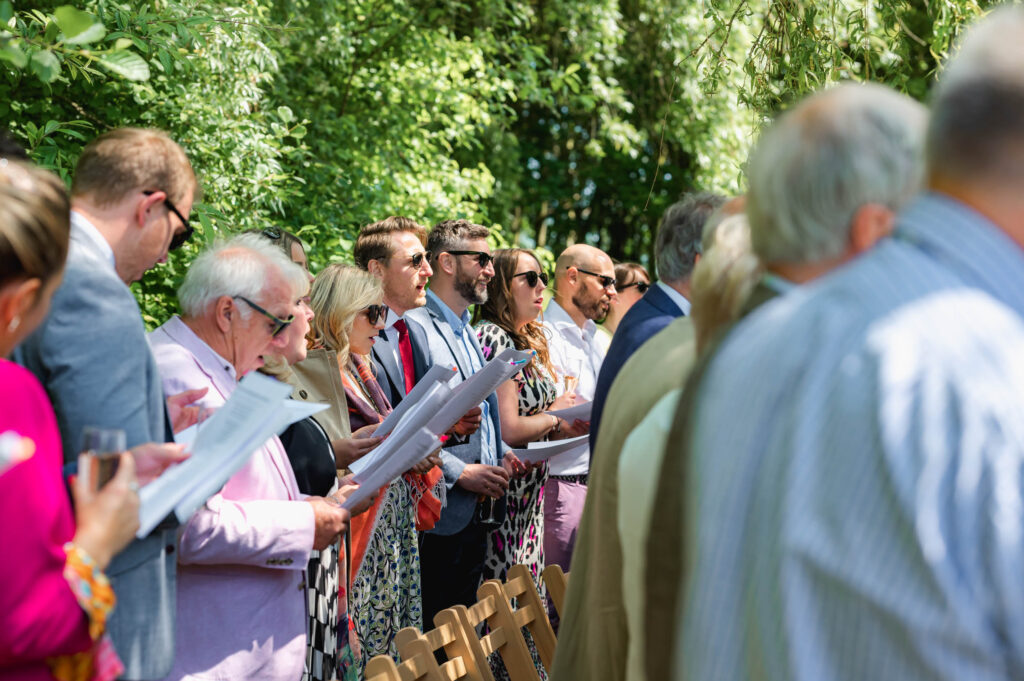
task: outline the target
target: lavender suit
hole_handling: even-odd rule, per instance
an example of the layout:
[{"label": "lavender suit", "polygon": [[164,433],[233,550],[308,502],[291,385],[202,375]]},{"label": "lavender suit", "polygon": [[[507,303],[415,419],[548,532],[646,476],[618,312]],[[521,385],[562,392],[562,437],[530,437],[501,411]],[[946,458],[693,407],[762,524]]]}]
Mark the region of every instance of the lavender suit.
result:
[{"label": "lavender suit", "polygon": [[[179,539],[176,656],[169,679],[298,681],[302,674],[305,655],[305,632],[304,575],[314,538],[315,521],[312,506],[303,501],[283,447],[275,436],[254,453],[250,461],[184,525]],[[233,368],[176,316],[150,334],[149,338],[167,394],[208,386],[209,390],[199,404],[215,408],[224,403],[238,383]]]}]

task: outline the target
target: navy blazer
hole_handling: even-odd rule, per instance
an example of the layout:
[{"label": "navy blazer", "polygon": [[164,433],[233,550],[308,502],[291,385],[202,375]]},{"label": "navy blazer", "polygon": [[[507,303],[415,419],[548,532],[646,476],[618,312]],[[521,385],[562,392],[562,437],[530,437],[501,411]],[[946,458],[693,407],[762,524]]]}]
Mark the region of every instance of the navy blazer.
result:
[{"label": "navy blazer", "polygon": [[[406,394],[404,376],[395,359],[398,349],[390,344],[385,333],[382,329],[373,347],[371,356],[374,372],[382,391],[392,407],[398,406]],[[428,343],[425,331],[421,325],[408,317],[404,317],[409,333],[414,365],[414,384],[419,381],[430,367],[428,356]]]},{"label": "navy blazer", "polygon": [[658,285],[652,285],[645,295],[624,316],[614,334],[600,371],[593,401],[590,432],[590,451],[594,451],[604,404],[613,383],[621,368],[629,358],[640,346],[667,326],[675,319],[685,315],[676,303]]},{"label": "navy blazer", "polygon": [[[481,462],[481,430],[477,431],[462,441],[450,440],[441,452],[442,466],[447,487],[447,499],[440,518],[430,533],[442,535],[453,535],[463,530],[472,520],[477,504],[477,495],[454,484],[467,464]],[[472,369],[464,355],[462,343],[457,340],[435,298],[428,296],[426,306],[407,313],[406,318],[413,317],[420,323],[427,337],[430,363],[457,367],[460,376],[463,381],[472,374]],[[498,449],[497,458],[500,463],[503,454],[497,398],[495,393],[491,393],[486,400]],[[502,497],[495,505],[495,517],[499,522],[504,519],[506,498]],[[471,334],[474,347],[482,364],[486,363],[475,334]]]}]

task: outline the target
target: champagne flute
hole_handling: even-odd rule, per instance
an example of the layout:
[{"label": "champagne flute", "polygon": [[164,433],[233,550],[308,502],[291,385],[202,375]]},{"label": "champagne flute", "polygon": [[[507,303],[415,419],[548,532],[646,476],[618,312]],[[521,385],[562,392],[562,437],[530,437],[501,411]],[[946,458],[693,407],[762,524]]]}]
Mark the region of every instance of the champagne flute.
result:
[{"label": "champagne flute", "polygon": [[80,472],[86,476],[92,489],[100,489],[116,475],[121,454],[126,450],[126,438],[125,431],[120,429],[111,429],[88,426],[83,429],[81,451],[85,456],[87,470]]}]

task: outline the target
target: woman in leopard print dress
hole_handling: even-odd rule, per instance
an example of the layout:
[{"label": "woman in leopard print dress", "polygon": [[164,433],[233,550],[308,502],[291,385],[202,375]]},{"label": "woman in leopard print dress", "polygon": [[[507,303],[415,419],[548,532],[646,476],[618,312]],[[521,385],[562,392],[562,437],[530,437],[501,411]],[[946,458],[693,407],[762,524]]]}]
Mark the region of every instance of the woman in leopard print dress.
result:
[{"label": "woman in leopard print dress", "polygon": [[[572,393],[556,399],[557,391],[543,328],[537,321],[543,305],[542,294],[548,279],[537,259],[530,251],[522,249],[502,249],[494,252],[494,275],[488,286],[488,301],[480,307],[477,333],[485,356],[494,357],[506,348],[535,350],[536,356],[521,372],[497,389],[502,440],[512,447],[524,447],[528,442],[577,436],[571,425],[544,412],[573,405],[575,397]],[[483,579],[505,579],[508,568],[518,563],[528,564],[537,584],[544,566],[543,551],[543,492],[548,466],[544,463],[511,480],[507,494],[507,513],[504,523],[489,536]]]}]

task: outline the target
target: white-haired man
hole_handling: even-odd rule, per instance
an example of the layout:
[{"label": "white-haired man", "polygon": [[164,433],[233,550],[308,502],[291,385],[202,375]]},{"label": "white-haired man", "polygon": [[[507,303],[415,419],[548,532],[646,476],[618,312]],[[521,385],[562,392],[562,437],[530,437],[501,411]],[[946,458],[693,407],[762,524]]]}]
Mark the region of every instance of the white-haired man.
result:
[{"label": "white-haired man", "polygon": [[[179,543],[177,656],[168,679],[219,678],[294,680],[302,676],[305,653],[305,611],[303,581],[310,550],[326,548],[347,526],[348,514],[332,499],[301,496],[285,451],[276,437],[269,440],[182,528]],[[227,400],[242,375],[261,366],[263,355],[283,345],[281,332],[290,322],[298,300],[309,287],[305,272],[258,235],[242,235],[202,253],[192,264],[178,293],[183,315],[176,316],[149,335],[166,392],[208,387],[202,406],[216,408]]]},{"label": "white-haired man", "polygon": [[[681,524],[685,600],[674,668],[678,678],[857,679],[1006,679],[1016,677],[1024,652],[1022,481],[1024,462],[1024,369],[1019,350],[1024,344],[1024,212],[1019,169],[1024,167],[1024,130],[1009,112],[1024,98],[1024,10],[1003,8],[973,30],[939,82],[927,139],[927,183],[931,190],[900,214],[892,238],[811,286],[800,288],[751,315],[725,340],[702,376],[697,403],[685,433],[691,456],[677,468],[686,471],[687,516]],[[800,228],[803,217],[826,213],[829,204],[809,202],[800,185],[824,187],[840,178],[823,173],[797,182],[779,162],[786,154],[770,148],[751,167],[750,217],[757,251],[775,254],[783,243],[802,240],[819,261],[839,261],[850,236],[815,238]],[[885,108],[865,122],[876,130],[846,164],[876,204],[907,170],[885,164],[869,172],[864,165],[885,146],[902,144]],[[754,172],[773,164],[775,177],[754,197]],[[800,152],[827,160],[829,149],[805,148]]]}]

